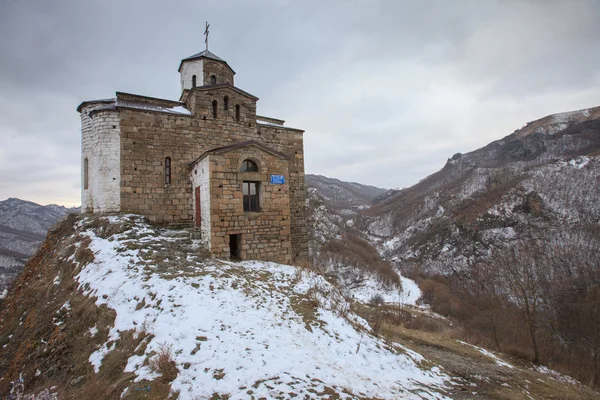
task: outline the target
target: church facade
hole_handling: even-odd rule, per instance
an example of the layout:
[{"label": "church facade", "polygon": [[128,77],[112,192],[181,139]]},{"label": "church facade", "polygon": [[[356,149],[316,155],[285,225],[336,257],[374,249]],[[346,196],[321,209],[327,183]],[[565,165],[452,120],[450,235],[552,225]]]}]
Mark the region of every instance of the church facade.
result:
[{"label": "church facade", "polygon": [[164,225],[195,226],[213,256],[224,258],[255,259],[289,263],[305,260],[308,256],[305,205],[303,131],[284,126],[284,121],[257,115],[256,111],[258,98],[234,86],[234,72],[227,62],[206,50],[180,61],[179,70],[182,93],[179,101],[175,101],[119,92],[114,98],[82,102],[77,109],[81,116],[82,131],[82,213],[126,212],[146,215],[151,222]]}]

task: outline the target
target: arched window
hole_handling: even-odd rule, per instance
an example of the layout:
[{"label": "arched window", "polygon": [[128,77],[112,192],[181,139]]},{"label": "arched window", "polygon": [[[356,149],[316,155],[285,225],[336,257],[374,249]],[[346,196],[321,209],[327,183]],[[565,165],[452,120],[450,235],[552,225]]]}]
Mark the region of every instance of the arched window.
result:
[{"label": "arched window", "polygon": [[216,119],[217,117],[217,112],[218,104],[216,100],[215,99],[212,103],[212,110],[213,118]]},{"label": "arched window", "polygon": [[224,99],[224,110],[226,110],[227,112],[229,104],[229,100],[228,96],[225,96]]},{"label": "arched window", "polygon": [[216,76],[214,75],[212,75],[211,78],[211,84],[216,84],[217,82]]},{"label": "arched window", "polygon": [[258,167],[256,163],[253,161],[248,159],[243,161],[241,169],[241,172],[258,172]]},{"label": "arched window", "polygon": [[235,106],[236,121],[240,122],[240,106],[239,104]]},{"label": "arched window", "polygon": [[171,159],[170,157],[166,157],[165,160],[165,184],[170,184],[171,182]]},{"label": "arched window", "polygon": [[251,181],[243,181],[242,185],[243,197],[243,206],[244,212],[260,212],[260,203],[259,199],[260,195],[260,183]]},{"label": "arched window", "polygon": [[193,88],[196,87],[196,75],[193,75],[192,78],[192,86]]},{"label": "arched window", "polygon": [[89,169],[88,163],[88,159],[86,158],[84,159],[83,168],[83,182],[84,190],[87,190],[88,188],[88,179],[89,181],[88,174],[88,167]]}]

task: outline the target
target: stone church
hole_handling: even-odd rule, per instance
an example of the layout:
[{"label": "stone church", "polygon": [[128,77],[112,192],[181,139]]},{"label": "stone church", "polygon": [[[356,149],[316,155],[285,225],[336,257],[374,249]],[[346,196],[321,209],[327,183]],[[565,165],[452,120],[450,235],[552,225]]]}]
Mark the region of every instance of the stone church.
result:
[{"label": "stone church", "polygon": [[234,86],[234,71],[226,62],[207,49],[182,60],[179,65],[181,97],[176,101],[118,92],[114,98],[82,102],[77,109],[81,116],[82,152],[82,213],[124,212],[146,215],[152,223],[176,226],[194,226],[200,233],[202,240],[214,256],[221,258],[255,259],[289,263],[305,260],[308,256],[305,205],[303,131],[285,126],[283,120],[257,115],[257,97]]}]

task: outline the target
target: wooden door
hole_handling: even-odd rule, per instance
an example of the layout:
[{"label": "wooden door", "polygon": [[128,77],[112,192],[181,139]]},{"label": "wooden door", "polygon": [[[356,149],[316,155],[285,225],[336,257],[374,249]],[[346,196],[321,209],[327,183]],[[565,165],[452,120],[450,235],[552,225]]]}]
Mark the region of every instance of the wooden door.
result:
[{"label": "wooden door", "polygon": [[200,186],[195,187],[195,226],[200,228],[201,224],[201,209],[200,190]]}]

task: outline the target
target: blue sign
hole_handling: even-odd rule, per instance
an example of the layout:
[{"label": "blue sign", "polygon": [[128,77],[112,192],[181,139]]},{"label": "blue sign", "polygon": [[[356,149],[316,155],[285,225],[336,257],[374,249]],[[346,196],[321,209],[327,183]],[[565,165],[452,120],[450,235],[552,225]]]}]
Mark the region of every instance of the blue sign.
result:
[{"label": "blue sign", "polygon": [[285,182],[285,177],[282,175],[270,175],[270,183],[273,184],[284,184]]}]

